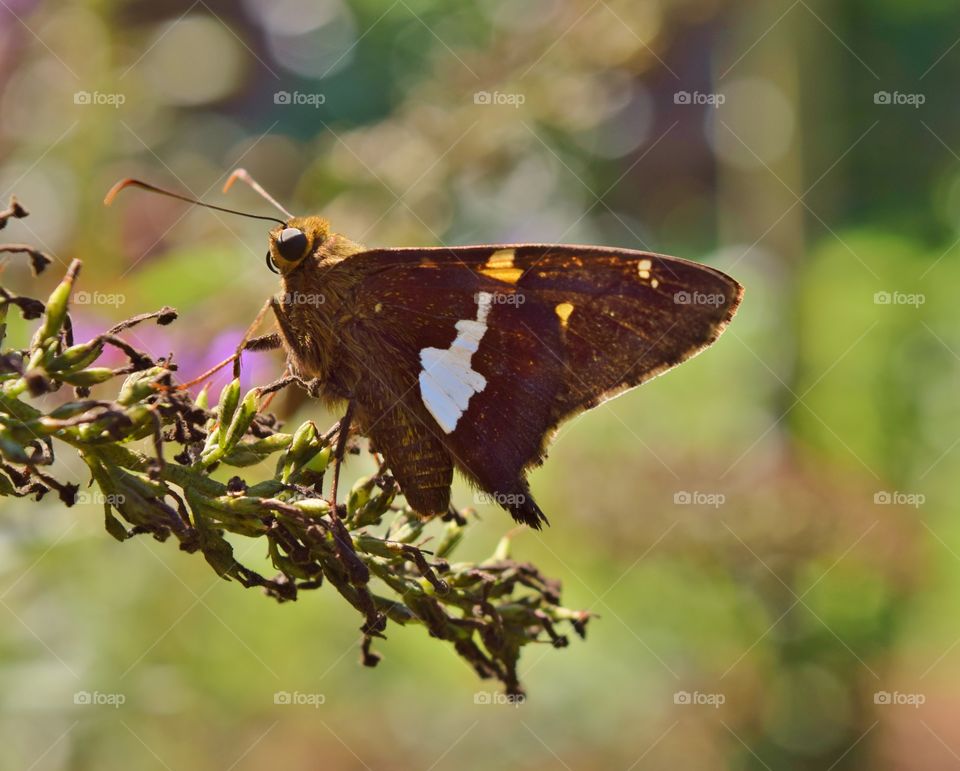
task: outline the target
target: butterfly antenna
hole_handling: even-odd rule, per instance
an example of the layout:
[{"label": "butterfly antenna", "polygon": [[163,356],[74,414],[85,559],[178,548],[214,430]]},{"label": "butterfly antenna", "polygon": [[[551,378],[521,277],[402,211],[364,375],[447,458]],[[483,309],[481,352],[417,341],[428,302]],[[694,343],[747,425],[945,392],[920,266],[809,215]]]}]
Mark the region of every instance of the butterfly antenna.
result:
[{"label": "butterfly antenna", "polygon": [[127,178],[117,182],[108,192],[104,199],[104,204],[109,206],[120,191],[128,187],[138,187],[145,190],[211,209],[248,218],[274,222],[285,226],[287,222],[274,217],[254,214],[207,203],[191,197],[155,186],[137,179]]},{"label": "butterfly antenna", "polygon": [[236,180],[240,180],[247,184],[257,193],[285,215],[289,219],[295,217],[274,198],[243,168],[237,168],[230,175],[223,187],[222,192],[227,193]]}]

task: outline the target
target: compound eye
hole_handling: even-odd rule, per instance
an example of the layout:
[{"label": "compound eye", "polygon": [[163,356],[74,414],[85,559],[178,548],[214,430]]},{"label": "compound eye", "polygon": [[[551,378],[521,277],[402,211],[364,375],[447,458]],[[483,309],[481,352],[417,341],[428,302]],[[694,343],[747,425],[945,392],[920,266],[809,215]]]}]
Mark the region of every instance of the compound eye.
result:
[{"label": "compound eye", "polygon": [[277,242],[277,247],[280,254],[284,259],[290,262],[295,262],[304,256],[308,243],[306,235],[299,229],[290,227],[283,230],[279,235]]}]

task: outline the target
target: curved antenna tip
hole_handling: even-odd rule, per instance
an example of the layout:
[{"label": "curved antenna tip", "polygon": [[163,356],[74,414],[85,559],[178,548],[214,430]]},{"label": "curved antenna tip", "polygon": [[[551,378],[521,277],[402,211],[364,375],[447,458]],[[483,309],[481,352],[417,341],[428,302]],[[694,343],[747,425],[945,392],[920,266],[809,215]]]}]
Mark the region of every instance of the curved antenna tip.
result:
[{"label": "curved antenna tip", "polygon": [[248,183],[252,182],[252,179],[246,169],[242,168],[236,168],[229,176],[223,186],[222,191],[223,193],[227,193],[233,185],[239,178]]},{"label": "curved antenna tip", "polygon": [[138,180],[131,178],[123,178],[112,186],[104,197],[103,202],[105,206],[110,206],[119,192],[125,188],[132,185],[142,184]]},{"label": "curved antenna tip", "polygon": [[240,167],[235,169],[229,176],[223,187],[223,193],[226,193],[233,185],[238,180],[242,181],[252,188],[258,194],[286,216],[289,220],[295,217],[272,196],[247,172],[245,168]]}]

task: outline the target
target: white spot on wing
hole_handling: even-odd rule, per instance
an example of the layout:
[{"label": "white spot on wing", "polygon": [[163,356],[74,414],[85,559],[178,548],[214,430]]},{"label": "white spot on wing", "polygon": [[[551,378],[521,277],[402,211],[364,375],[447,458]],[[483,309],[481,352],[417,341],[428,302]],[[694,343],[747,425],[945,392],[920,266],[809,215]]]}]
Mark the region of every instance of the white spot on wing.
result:
[{"label": "white spot on wing", "polygon": [[451,433],[466,410],[473,394],[481,392],[485,388],[487,381],[481,374],[472,369],[471,361],[487,328],[486,320],[491,308],[492,294],[481,291],[477,296],[478,307],[476,320],[459,320],[456,325],[457,335],[447,350],[430,347],[422,349],[420,355],[422,370],[419,376],[420,391],[423,402],[445,433]]}]

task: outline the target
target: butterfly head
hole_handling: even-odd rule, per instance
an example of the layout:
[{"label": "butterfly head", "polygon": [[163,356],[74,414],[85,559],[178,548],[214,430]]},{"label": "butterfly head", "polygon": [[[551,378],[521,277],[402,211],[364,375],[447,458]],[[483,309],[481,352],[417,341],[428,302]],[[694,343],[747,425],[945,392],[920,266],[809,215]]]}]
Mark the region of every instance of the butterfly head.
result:
[{"label": "butterfly head", "polygon": [[289,274],[302,264],[307,257],[317,252],[330,235],[329,224],[319,216],[293,217],[287,222],[272,229],[269,235],[269,250],[266,257],[267,266],[273,271],[285,276]]}]

